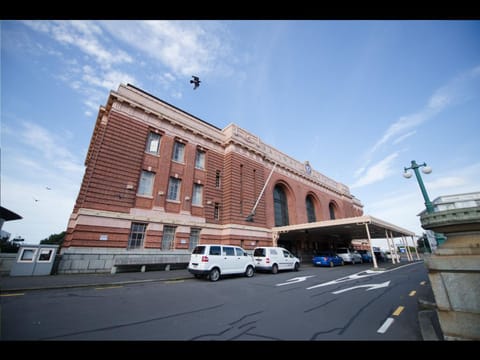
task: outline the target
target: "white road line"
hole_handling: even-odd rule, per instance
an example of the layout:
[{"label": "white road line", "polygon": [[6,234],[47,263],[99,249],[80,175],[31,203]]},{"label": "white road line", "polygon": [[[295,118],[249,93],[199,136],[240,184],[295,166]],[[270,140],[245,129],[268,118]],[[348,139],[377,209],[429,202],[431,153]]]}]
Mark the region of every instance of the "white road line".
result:
[{"label": "white road line", "polygon": [[377,331],[377,333],[382,333],[382,334],[386,332],[390,326],[394,321],[394,319],[389,317],[384,323]]}]

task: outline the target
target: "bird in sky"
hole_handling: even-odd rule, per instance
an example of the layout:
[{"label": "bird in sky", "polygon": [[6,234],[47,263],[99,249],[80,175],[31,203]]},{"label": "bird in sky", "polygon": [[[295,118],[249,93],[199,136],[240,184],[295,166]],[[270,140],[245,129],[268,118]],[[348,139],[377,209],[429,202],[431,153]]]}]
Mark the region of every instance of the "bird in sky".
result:
[{"label": "bird in sky", "polygon": [[51,190],[51,188],[47,186],[46,189],[47,190]]},{"label": "bird in sky", "polygon": [[194,84],[194,88],[193,88],[194,90],[198,88],[200,86],[200,82],[199,77],[195,76],[193,76],[191,77],[194,79],[190,80],[190,83]]},{"label": "bird in sky", "polygon": [[33,199],[36,203],[37,202],[40,200],[38,198],[37,200],[34,196]]}]

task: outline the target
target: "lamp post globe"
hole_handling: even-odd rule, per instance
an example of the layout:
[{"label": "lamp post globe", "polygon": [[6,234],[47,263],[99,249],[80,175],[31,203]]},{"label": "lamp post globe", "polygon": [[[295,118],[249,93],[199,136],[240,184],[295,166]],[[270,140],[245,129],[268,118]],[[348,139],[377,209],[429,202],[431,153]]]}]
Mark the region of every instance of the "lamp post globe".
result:
[{"label": "lamp post globe", "polygon": [[422,172],[426,174],[430,174],[432,172],[432,168],[428,166],[426,166],[422,168]]}]

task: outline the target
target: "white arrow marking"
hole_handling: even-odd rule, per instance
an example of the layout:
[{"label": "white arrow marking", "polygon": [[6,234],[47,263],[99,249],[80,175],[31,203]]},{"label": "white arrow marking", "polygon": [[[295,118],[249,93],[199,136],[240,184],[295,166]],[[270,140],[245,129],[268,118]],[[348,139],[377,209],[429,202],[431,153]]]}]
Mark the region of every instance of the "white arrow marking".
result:
[{"label": "white arrow marking", "polygon": [[368,287],[367,291],[368,291],[385,287],[388,287],[390,283],[390,281],[385,282],[380,284],[372,284],[360,285],[344,289],[337,291],[331,293],[336,294],[338,294],[351,290],[355,289],[360,288]]},{"label": "white arrow marking", "polygon": [[312,276],[308,276],[298,277],[287,280],[287,282],[278,284],[275,285],[277,286],[289,285],[291,284],[301,282],[306,280],[308,278],[316,276],[314,275],[310,275]]},{"label": "white arrow marking", "polygon": [[378,275],[384,272],[385,271],[377,271],[368,270],[353,274],[352,274],[348,276],[334,280],[324,283],[312,286],[307,288],[307,290],[310,290],[315,288],[320,287],[337,284],[338,283],[355,280],[365,277],[373,276]]}]

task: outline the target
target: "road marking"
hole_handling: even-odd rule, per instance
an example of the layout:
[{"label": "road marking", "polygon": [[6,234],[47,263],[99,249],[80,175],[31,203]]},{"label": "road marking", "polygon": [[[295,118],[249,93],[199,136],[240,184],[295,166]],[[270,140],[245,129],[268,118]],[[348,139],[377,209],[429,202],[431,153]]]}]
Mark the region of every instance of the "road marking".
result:
[{"label": "road marking", "polygon": [[377,284],[370,284],[360,285],[344,289],[337,291],[331,293],[333,294],[337,294],[359,288],[368,287],[370,288],[366,290],[368,291],[380,288],[388,287],[390,283],[390,281],[388,281],[383,283]]},{"label": "road marking", "polygon": [[424,281],[420,282],[421,285],[425,285],[426,283],[426,281]]},{"label": "road marking", "polygon": [[394,319],[389,317],[377,331],[378,333],[382,333],[382,334],[386,332],[390,326],[394,321]]},{"label": "road marking", "polygon": [[337,279],[324,283],[323,283],[309,287],[306,289],[308,290],[316,288],[340,283],[348,281],[356,280],[361,278],[368,277],[376,275],[378,275],[384,272],[385,271],[381,271],[365,270],[367,271],[362,271],[358,273],[356,273]]},{"label": "road marking", "polygon": [[409,295],[410,297],[415,296],[416,292],[415,290],[414,290],[410,292]]},{"label": "road marking", "polygon": [[26,294],[24,293],[12,293],[8,294],[1,294],[0,297],[5,297],[18,296],[22,296]]},{"label": "road marking", "polygon": [[385,274],[392,271],[396,271],[405,267],[420,264],[420,262],[415,262],[413,263],[406,264],[395,268],[386,270],[379,270],[381,269],[373,270],[368,270],[359,272],[348,276],[327,282],[316,285],[306,288],[308,290],[314,289],[314,288],[337,284],[338,283],[355,280],[365,277],[378,275]]},{"label": "road marking", "polygon": [[394,311],[392,315],[395,316],[399,316],[400,314],[404,309],[404,307],[402,306],[398,306],[398,308]]},{"label": "road marking", "polygon": [[97,290],[101,290],[108,289],[117,288],[121,288],[124,286],[106,286],[104,287],[98,287],[94,289]]},{"label": "road marking", "polygon": [[166,284],[173,283],[180,283],[185,281],[183,280],[171,280],[169,281],[165,281]]},{"label": "road marking", "polygon": [[291,284],[299,282],[306,281],[307,278],[313,277],[316,275],[312,275],[308,276],[298,277],[287,280],[287,282],[278,284],[275,285],[277,286],[289,285]]}]

